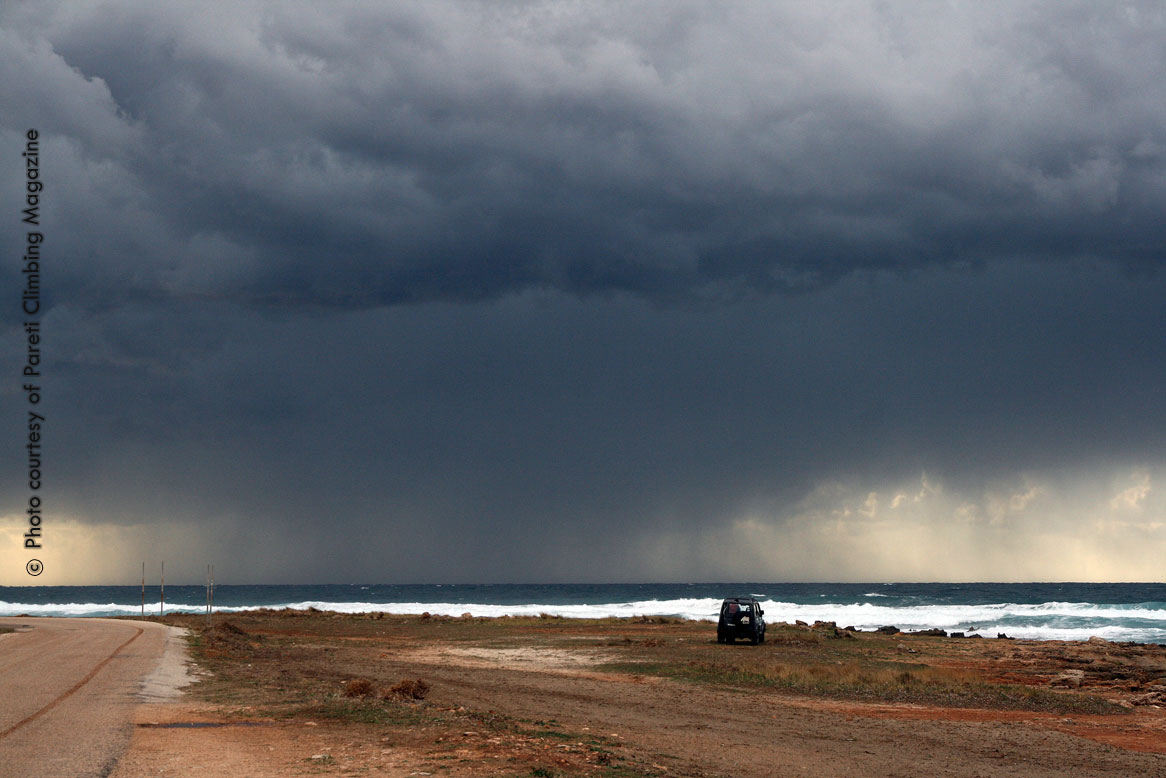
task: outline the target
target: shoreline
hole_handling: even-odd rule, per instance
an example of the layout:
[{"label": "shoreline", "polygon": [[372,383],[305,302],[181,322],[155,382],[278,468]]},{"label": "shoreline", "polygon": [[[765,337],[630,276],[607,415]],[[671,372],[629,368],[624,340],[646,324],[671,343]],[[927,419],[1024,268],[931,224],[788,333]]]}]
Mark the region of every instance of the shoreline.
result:
[{"label": "shoreline", "polygon": [[[257,606],[215,608],[215,618],[229,618],[250,614],[260,615],[285,612],[312,612],[357,617],[413,617],[499,619],[550,618],[602,624],[612,621],[647,619],[668,619],[697,624],[715,624],[716,617],[695,617],[665,613],[637,613],[625,615],[610,615],[584,616],[556,613],[554,607],[543,610],[524,606],[524,612],[515,614],[486,615],[460,610],[460,603],[458,607],[431,611],[418,608],[398,611],[375,608],[363,610],[340,610],[311,606],[305,608]],[[1078,629],[1079,636],[1069,637],[1024,635],[1025,627],[1013,628],[1011,634],[1003,629],[970,626],[962,629],[914,624],[890,634],[945,637],[953,639],[1007,639],[1070,643],[1097,640],[1124,646],[1157,645],[1166,646],[1166,634],[1147,640],[1107,638],[1097,632],[1104,632],[1106,627],[1095,630]],[[96,615],[89,613],[70,614],[25,612],[9,614],[0,614],[0,618],[104,618],[133,621],[142,620],[140,615],[110,611]],[[147,612],[145,620],[176,618],[206,618],[202,606],[179,606],[160,615]],[[838,622],[817,620],[813,624],[826,624],[858,634],[882,633],[895,625],[889,624],[838,627]],[[803,627],[809,625],[804,620],[780,622]],[[394,603],[385,603],[388,608]]]},{"label": "shoreline", "polygon": [[[831,621],[869,631],[891,624],[908,633],[937,628],[950,632],[978,633],[989,638],[1001,633],[1021,639],[1084,640],[1094,636],[1117,642],[1166,644],[1166,585],[1160,584],[713,584],[499,585],[309,585],[261,586],[220,584],[216,590],[215,611],[225,613],[256,609],[309,608],[356,614],[374,612],[458,616],[469,610],[475,617],[536,616],[543,612],[573,618],[664,616],[701,620],[716,617],[723,596],[748,594],[763,602],[769,621]],[[25,589],[0,588],[0,611],[11,614],[118,617],[139,615],[140,587],[52,587]],[[166,613],[202,614],[206,601],[206,586],[172,585],[166,588]],[[159,613],[157,581],[147,592],[146,614]]]}]

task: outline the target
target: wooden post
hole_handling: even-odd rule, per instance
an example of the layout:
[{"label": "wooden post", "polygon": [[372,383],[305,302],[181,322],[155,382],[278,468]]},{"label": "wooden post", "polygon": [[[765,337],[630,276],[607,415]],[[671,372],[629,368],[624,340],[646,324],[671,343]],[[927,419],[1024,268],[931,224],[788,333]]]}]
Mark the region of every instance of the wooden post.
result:
[{"label": "wooden post", "polygon": [[164,615],[164,561],[162,561],[161,566],[161,577],[160,600],[160,617]]},{"label": "wooden post", "polygon": [[141,612],[140,616],[144,621],[144,610],[145,588],[145,564],[143,560],[142,565],[141,588]]}]

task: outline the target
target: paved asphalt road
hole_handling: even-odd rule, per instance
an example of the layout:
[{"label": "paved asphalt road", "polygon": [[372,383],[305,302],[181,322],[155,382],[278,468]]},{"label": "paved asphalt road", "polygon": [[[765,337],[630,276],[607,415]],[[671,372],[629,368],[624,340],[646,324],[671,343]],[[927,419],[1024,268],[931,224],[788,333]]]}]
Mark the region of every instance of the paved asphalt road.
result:
[{"label": "paved asphalt road", "polygon": [[16,633],[0,635],[0,778],[94,778],[107,776],[128,744],[132,729],[131,718],[143,678],[156,668],[165,647],[167,628],[158,624],[98,619],[0,618],[0,626],[16,628]]}]

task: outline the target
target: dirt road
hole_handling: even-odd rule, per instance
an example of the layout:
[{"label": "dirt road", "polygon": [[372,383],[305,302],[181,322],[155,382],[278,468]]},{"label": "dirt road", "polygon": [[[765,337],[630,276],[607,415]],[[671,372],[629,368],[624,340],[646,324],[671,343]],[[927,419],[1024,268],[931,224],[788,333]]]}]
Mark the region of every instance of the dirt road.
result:
[{"label": "dirt road", "polygon": [[167,684],[156,672],[168,645],[173,645],[171,629],[158,624],[98,619],[3,618],[0,625],[17,630],[0,636],[0,769],[0,776],[44,776],[54,778],[85,778],[108,775],[130,739],[132,712],[141,698],[144,680],[154,677],[154,694],[163,694]]},{"label": "dirt road", "polygon": [[939,710],[915,706],[847,704],[764,693],[742,693],[658,679],[596,673],[557,659],[552,651],[474,651],[437,645],[391,657],[405,670],[425,675],[435,685],[434,701],[488,708],[526,717],[554,719],[575,730],[614,734],[643,753],[653,753],[672,775],[841,776],[854,775],[1049,778],[1072,776],[1166,776],[1166,757],[1120,749],[1057,730],[1068,722],[1107,717],[1065,717],[1014,711]]}]

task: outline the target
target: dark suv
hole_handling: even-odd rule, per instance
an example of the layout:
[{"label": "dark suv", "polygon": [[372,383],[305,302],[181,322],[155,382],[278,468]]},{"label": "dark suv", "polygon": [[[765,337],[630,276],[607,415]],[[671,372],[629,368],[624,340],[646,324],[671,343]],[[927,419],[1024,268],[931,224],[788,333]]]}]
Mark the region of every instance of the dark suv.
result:
[{"label": "dark suv", "polygon": [[763,612],[758,601],[752,598],[728,598],[723,601],[717,627],[717,643],[732,643],[738,638],[748,639],[754,645],[764,642],[766,626],[763,617]]}]

